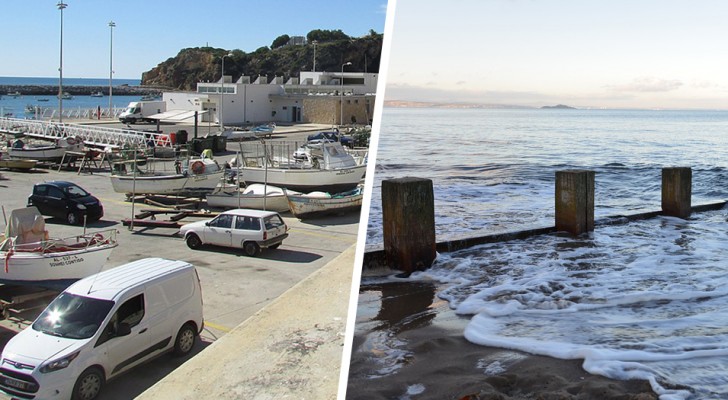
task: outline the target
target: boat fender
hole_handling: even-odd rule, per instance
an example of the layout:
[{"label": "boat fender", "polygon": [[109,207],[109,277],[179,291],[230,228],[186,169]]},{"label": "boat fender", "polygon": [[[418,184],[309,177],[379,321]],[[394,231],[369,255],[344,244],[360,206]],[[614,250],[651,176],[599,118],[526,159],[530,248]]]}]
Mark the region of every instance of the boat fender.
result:
[{"label": "boat fender", "polygon": [[197,175],[202,174],[205,172],[205,166],[203,162],[201,161],[196,161],[192,163],[191,168],[190,168],[193,173]]}]

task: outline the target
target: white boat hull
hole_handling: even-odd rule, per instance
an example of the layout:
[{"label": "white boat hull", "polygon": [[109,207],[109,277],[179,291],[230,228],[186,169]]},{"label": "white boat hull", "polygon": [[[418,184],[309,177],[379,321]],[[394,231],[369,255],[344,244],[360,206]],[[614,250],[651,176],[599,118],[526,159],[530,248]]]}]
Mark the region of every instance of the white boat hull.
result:
[{"label": "white boat hull", "polygon": [[241,167],[242,178],[247,183],[265,183],[284,188],[301,192],[320,191],[325,191],[334,193],[347,191],[356,187],[364,176],[366,169],[366,165],[358,165],[352,167],[337,169],[290,169],[268,168],[266,173],[265,168],[257,167]]},{"label": "white boat hull", "polygon": [[0,252],[0,263],[2,263],[2,270],[0,270],[0,282],[6,284],[32,285],[55,288],[64,288],[77,280],[101,271],[116,245],[115,243],[110,245],[77,250],[52,253],[24,252]]},{"label": "white boat hull", "polygon": [[224,174],[223,169],[212,173],[200,175],[186,175],[180,174],[149,176],[113,175],[110,177],[113,189],[116,193],[135,194],[161,194],[165,195],[209,193],[215,189]]},{"label": "white boat hull", "polygon": [[67,151],[82,151],[82,145],[74,146],[76,145],[68,147],[55,147],[23,148],[8,148],[8,154],[12,159],[30,160],[45,161],[60,162]]},{"label": "white boat hull", "polygon": [[309,218],[333,214],[342,214],[347,212],[361,209],[363,194],[356,195],[337,198],[330,198],[308,197],[304,195],[288,195],[288,201],[290,210],[293,215],[300,219]]},{"label": "white boat hull", "polygon": [[209,207],[224,208],[235,208],[254,209],[281,212],[289,212],[288,202],[285,195],[281,194],[267,196],[254,194],[241,194],[239,195],[235,192],[219,192],[206,195],[207,203]]}]

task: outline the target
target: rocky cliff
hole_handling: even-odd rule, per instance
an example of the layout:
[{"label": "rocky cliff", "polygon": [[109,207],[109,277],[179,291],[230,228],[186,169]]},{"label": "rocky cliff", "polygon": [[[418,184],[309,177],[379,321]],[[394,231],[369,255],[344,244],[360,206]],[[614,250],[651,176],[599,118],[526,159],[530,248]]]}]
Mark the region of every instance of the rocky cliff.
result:
[{"label": "rocky cliff", "polygon": [[[251,76],[253,80],[260,75],[266,75],[270,81],[276,76],[283,76],[286,81],[291,77],[297,77],[300,71],[309,71],[313,69],[313,59],[314,47],[310,42],[306,45],[289,45],[276,48],[262,47],[250,53],[239,50],[231,51],[213,47],[190,48],[181,50],[177,56],[168,59],[142,75],[141,82],[142,86],[152,86],[183,90],[196,90],[196,82],[220,80],[221,71],[221,57],[232,52],[232,57],[225,57],[225,75],[232,75],[235,82],[241,75]],[[378,73],[382,46],[382,35],[372,31],[369,35],[359,38],[350,38],[316,43],[316,71],[340,71],[343,64],[351,62],[351,66],[346,66],[345,71]]]}]

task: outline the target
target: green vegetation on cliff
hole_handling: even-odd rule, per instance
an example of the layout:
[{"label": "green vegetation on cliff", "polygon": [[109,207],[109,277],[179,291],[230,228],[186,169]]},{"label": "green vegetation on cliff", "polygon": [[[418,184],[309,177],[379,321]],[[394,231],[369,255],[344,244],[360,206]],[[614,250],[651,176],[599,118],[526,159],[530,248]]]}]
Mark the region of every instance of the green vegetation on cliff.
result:
[{"label": "green vegetation on cliff", "polygon": [[351,38],[339,30],[334,31],[314,30],[307,35],[308,45],[282,45],[283,39],[289,35],[281,35],[273,41],[272,48],[265,46],[249,53],[236,49],[231,52],[224,49],[208,47],[182,49],[177,56],[168,59],[142,75],[141,85],[158,86],[184,90],[195,90],[198,82],[219,80],[221,72],[221,57],[232,52],[232,57],[225,57],[225,75],[232,75],[235,81],[242,75],[251,76],[252,80],[261,75],[266,75],[270,81],[274,76],[283,76],[285,80],[298,76],[300,71],[311,71],[313,67],[314,40],[316,40],[316,71],[341,71],[341,66],[347,62],[351,62],[352,66],[346,67],[345,71],[369,72],[373,73],[378,72],[379,68],[383,36],[371,30],[368,35],[358,38]]}]

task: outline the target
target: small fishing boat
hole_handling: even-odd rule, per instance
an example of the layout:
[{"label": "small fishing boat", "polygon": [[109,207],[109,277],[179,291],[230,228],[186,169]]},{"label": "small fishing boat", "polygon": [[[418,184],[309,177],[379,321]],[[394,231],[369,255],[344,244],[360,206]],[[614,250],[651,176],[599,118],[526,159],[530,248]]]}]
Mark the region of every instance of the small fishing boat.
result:
[{"label": "small fishing boat", "polygon": [[366,165],[358,164],[352,155],[347,153],[338,142],[322,144],[321,158],[312,156],[305,162],[277,163],[269,159],[254,163],[244,160],[245,165],[240,167],[238,172],[246,183],[267,183],[271,185],[301,192],[324,191],[336,193],[354,189],[362,179],[366,171]]},{"label": "small fishing boat", "polygon": [[219,166],[217,162],[209,158],[189,159],[184,166],[180,163],[174,173],[164,172],[147,172],[139,171],[135,164],[131,163],[134,172],[118,171],[110,177],[113,188],[115,192],[129,195],[138,194],[183,195],[201,195],[213,191],[223,176],[225,170]]},{"label": "small fishing boat", "polygon": [[[206,196],[208,206],[219,208],[235,208],[254,209],[281,212],[285,212],[289,211],[289,206],[283,189],[275,186],[262,184],[251,184],[243,189],[235,187],[229,188],[221,188]],[[298,194],[298,192],[293,192],[289,191],[289,193]]]},{"label": "small fishing boat", "polygon": [[93,93],[89,96],[94,97],[104,97],[104,95],[101,91]]},{"label": "small fishing boat", "polygon": [[62,289],[82,278],[100,272],[113,250],[117,246],[115,229],[93,232],[62,239],[50,238],[43,218],[36,207],[29,207],[11,211],[5,233],[0,235],[0,261],[3,265],[3,271],[0,271],[0,284],[28,285],[58,289]]},{"label": "small fishing boat", "polygon": [[349,191],[332,195],[324,192],[314,192],[307,194],[295,194],[287,193],[287,199],[291,213],[296,217],[300,219],[310,218],[334,214],[340,214],[361,209],[363,194],[363,187],[359,186],[355,189]]},{"label": "small fishing boat", "polygon": [[252,132],[258,137],[264,137],[266,136],[270,138],[272,135],[276,127],[276,123],[268,123],[270,124],[259,125],[249,130]]},{"label": "small fishing boat", "polygon": [[16,139],[7,150],[11,159],[17,159],[36,160],[39,162],[60,162],[63,158],[66,152],[80,152],[83,148],[83,142],[73,137],[67,137],[56,140],[54,144],[36,144],[26,143],[21,139]]},{"label": "small fishing boat", "polygon": [[73,98],[74,97],[67,92],[64,92],[60,97],[61,99],[66,100],[72,100]]},{"label": "small fishing boat", "polygon": [[30,170],[36,166],[37,162],[36,160],[20,159],[11,159],[6,155],[0,154],[0,168],[4,168],[6,169],[27,171]]}]

